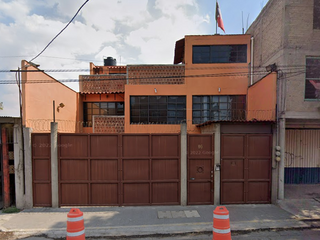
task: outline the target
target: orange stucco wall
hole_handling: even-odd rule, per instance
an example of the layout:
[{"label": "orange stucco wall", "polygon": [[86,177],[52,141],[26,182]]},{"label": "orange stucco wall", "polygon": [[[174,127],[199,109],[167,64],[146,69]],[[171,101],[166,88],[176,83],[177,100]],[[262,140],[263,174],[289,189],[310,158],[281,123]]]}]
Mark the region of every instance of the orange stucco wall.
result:
[{"label": "orange stucco wall", "polygon": [[[216,35],[212,36],[185,36],[185,84],[179,85],[125,85],[125,133],[143,133],[180,132],[180,125],[134,125],[130,124],[130,96],[139,95],[182,95],[186,96],[187,102],[186,106],[187,126],[188,133],[200,133],[200,130],[192,122],[192,95],[247,95],[249,78],[248,77],[250,57],[250,35],[245,35],[225,36]],[[223,45],[225,44],[247,44],[247,63],[217,64],[192,64],[192,45]],[[221,75],[227,73],[228,76]],[[157,93],[153,90],[157,88]]]},{"label": "orange stucco wall", "polygon": [[[22,89],[23,103],[23,118],[25,126],[33,128],[33,132],[42,132],[50,130],[50,124],[53,120],[53,101],[55,101],[55,118],[59,125],[58,130],[63,131],[74,132],[77,125],[79,113],[79,94],[43,72],[39,71],[40,72],[22,72],[22,82],[25,82]],[[29,65],[27,61],[22,61],[22,70],[39,70],[35,67]],[[66,105],[58,111],[57,108],[60,103]]]},{"label": "orange stucco wall", "polygon": [[247,119],[250,120],[270,120],[274,121],[276,117],[275,111],[276,107],[276,93],[277,73],[271,73],[257,82],[253,85],[249,87],[248,91],[247,102],[247,108],[248,112]]}]

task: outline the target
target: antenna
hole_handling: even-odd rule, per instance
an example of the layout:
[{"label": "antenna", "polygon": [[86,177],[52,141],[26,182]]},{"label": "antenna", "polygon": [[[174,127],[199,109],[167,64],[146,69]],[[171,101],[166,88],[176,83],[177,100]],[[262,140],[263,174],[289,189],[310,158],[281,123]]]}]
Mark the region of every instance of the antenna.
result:
[{"label": "antenna", "polygon": [[242,34],[244,34],[244,29],[243,16],[243,10],[242,12]]}]

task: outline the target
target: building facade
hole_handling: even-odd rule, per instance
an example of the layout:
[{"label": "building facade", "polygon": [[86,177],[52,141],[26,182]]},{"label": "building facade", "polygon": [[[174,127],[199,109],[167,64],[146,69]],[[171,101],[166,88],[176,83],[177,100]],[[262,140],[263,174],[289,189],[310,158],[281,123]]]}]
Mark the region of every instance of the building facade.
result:
[{"label": "building facade", "polygon": [[[256,79],[259,78],[259,72],[269,65],[274,63],[277,65],[279,82],[278,87],[278,123],[280,127],[278,145],[280,145],[282,158],[280,163],[281,167],[280,178],[282,183],[291,184],[311,184],[320,183],[319,174],[320,159],[319,150],[320,116],[319,106],[320,64],[320,1],[316,0],[270,0],[257,18],[247,31],[253,38],[253,67]],[[284,196],[284,184],[279,187],[279,197],[281,200]]]},{"label": "building facade", "polygon": [[[42,132],[32,131],[28,152],[33,177],[32,184],[27,189],[34,194],[27,201],[33,206],[108,205],[119,205],[220,204],[268,203],[276,201],[277,181],[277,167],[274,157],[276,109],[276,94],[277,74],[265,71],[260,80],[251,85],[251,35],[213,35],[211,36],[188,36],[176,42],[174,64],[160,65],[137,65],[117,66],[113,58],[106,58],[104,66],[97,66],[90,62],[90,75],[80,75],[79,80],[79,95],[67,88],[62,95],[61,85],[41,71],[24,75],[22,79],[26,81],[48,79],[57,90],[50,93],[49,97],[41,97],[42,104],[48,107],[44,111],[48,114],[54,100],[56,104],[51,115],[59,116],[57,121],[51,124],[51,130]],[[24,88],[26,119],[37,112],[32,108],[40,103],[33,104],[31,84]],[[65,121],[72,121],[74,119],[80,123],[75,125],[67,132],[58,127]],[[25,69],[38,69],[23,62]]]}]

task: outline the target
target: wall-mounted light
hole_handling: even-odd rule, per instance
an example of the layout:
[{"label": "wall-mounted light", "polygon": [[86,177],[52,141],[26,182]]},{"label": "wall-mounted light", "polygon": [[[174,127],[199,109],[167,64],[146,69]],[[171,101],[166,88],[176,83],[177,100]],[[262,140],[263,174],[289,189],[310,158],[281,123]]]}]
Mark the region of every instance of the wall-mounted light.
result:
[{"label": "wall-mounted light", "polygon": [[218,90],[219,94],[221,92],[221,88],[219,86]]},{"label": "wall-mounted light", "polygon": [[157,89],[155,88],[154,87],[154,92],[157,93]]},{"label": "wall-mounted light", "polygon": [[60,108],[64,108],[62,107],[66,106],[62,103],[61,102],[57,108],[57,112],[59,112]]},{"label": "wall-mounted light", "polygon": [[276,63],[272,64],[271,64],[267,66],[266,67],[266,71],[269,72],[273,72],[277,71],[277,67]]}]

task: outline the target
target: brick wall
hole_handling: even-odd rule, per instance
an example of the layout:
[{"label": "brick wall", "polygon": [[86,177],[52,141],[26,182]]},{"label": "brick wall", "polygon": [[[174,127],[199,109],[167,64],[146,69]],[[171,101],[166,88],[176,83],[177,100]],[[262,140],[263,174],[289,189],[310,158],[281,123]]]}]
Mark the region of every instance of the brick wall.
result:
[{"label": "brick wall", "polygon": [[126,80],[126,75],[116,75],[111,74],[113,75],[81,75],[79,76],[80,82],[79,89],[81,93],[109,93],[120,92],[124,92],[125,88]]},{"label": "brick wall", "polygon": [[124,116],[94,116],[93,119],[93,132],[96,133],[123,133],[124,131]]},{"label": "brick wall", "polygon": [[129,84],[184,84],[185,69],[184,65],[133,65],[131,66],[127,66],[128,72]]},{"label": "brick wall", "polygon": [[258,17],[248,30],[247,33],[252,34],[254,38],[254,65],[255,69],[254,82],[263,76],[264,67],[275,62],[285,75],[286,87],[286,116],[290,118],[290,113],[299,113],[302,118],[312,118],[318,114],[320,118],[319,108],[319,101],[305,101],[304,97],[305,87],[305,74],[306,56],[320,56],[320,30],[313,30],[313,0],[270,0]]}]

